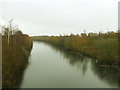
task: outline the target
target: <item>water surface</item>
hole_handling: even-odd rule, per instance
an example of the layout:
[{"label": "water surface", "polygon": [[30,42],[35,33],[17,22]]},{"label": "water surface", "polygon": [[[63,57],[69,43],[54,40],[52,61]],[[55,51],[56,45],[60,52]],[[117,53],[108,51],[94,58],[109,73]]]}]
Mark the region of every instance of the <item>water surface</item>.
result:
[{"label": "water surface", "polygon": [[29,63],[25,71],[24,72],[23,79],[20,88],[114,88],[118,87],[118,71],[117,69],[105,68],[100,68],[95,65],[95,60],[92,59],[92,58],[76,53],[71,53],[64,50],[51,45],[46,43],[40,42],[34,42],[33,45],[33,47],[30,58],[29,59]]}]

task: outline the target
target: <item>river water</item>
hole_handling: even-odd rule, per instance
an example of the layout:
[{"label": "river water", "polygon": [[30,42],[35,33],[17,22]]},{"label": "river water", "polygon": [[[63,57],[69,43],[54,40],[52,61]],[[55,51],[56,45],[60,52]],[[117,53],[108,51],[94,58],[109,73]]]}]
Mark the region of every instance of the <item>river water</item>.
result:
[{"label": "river water", "polygon": [[92,58],[85,56],[80,55],[82,54],[75,53],[71,53],[59,48],[43,42],[39,42],[35,41],[33,43],[33,48],[31,54],[29,58],[29,62],[27,67],[24,72],[23,77],[20,88],[117,88],[118,86],[118,69],[104,68],[97,67],[95,64],[95,60],[92,59]]}]

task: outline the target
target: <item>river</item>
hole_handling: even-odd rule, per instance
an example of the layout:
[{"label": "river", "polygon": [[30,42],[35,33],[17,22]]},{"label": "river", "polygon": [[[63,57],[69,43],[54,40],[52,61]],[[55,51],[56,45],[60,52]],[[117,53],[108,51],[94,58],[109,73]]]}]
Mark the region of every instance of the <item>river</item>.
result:
[{"label": "river", "polygon": [[64,50],[51,45],[43,42],[39,42],[35,41],[33,43],[33,48],[31,54],[29,58],[29,62],[27,67],[24,72],[22,81],[20,87],[21,88],[117,88],[118,86],[118,69],[108,68],[101,68],[96,66],[95,61],[95,60],[89,57],[76,53],[71,53]]}]

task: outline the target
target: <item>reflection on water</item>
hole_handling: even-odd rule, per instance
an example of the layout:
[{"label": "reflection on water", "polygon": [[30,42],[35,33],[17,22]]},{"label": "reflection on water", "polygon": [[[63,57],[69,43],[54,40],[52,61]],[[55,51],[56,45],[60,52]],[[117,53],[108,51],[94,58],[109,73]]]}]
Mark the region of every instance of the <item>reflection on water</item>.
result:
[{"label": "reflection on water", "polygon": [[[112,87],[118,87],[118,72],[120,76],[120,72],[118,69],[112,68],[101,68],[96,66],[95,61],[95,60],[89,57],[88,57],[76,52],[70,52],[66,51],[63,49],[59,48],[47,43],[38,42],[34,42],[34,47],[31,56],[31,61],[30,59],[31,64],[29,65],[28,69],[26,69],[22,83],[21,88],[28,87],[28,88],[30,87],[49,88],[66,88],[64,87],[73,88],[82,88],[87,87],[89,88],[94,87],[92,88],[100,87],[104,88],[105,87],[111,88]],[[34,72],[36,71],[32,72],[35,73],[40,74],[37,76],[36,74],[36,77],[38,81],[34,81],[34,79],[30,80],[31,79],[29,73],[33,71],[31,69],[35,68],[34,64],[36,65],[34,60],[33,59],[38,59],[39,57],[39,61],[36,60],[36,61],[39,66],[40,72]],[[36,83],[40,83],[39,84],[30,86],[30,81],[32,81]],[[65,71],[63,71],[67,68],[69,68],[69,70]],[[38,57],[36,58],[32,55],[36,55]],[[64,80],[68,77],[68,81]],[[61,63],[60,61],[65,64],[58,64]],[[37,49],[40,52],[36,52]],[[54,67],[53,69],[52,67],[52,63]],[[58,60],[54,59],[57,58]],[[34,73],[33,76],[31,77],[34,77]],[[46,64],[48,62],[47,66]],[[71,65],[72,67],[72,68],[70,67]],[[47,61],[44,60],[49,60]],[[66,61],[67,63],[64,62]],[[49,72],[51,71],[52,73]],[[61,76],[58,75],[60,74]],[[60,81],[63,80],[65,81]],[[43,61],[41,61],[42,59]],[[59,59],[59,63],[58,61]],[[56,82],[56,86],[55,84]],[[47,56],[44,56],[45,55]],[[74,69],[75,68],[77,69]],[[63,72],[65,73],[62,73]],[[46,74],[48,75],[45,75]],[[60,83],[61,82],[63,83]]]},{"label": "reflection on water", "polygon": [[[70,63],[70,65],[75,66],[77,67],[77,69],[81,69],[84,75],[87,69],[88,63],[90,63],[91,58],[87,57],[87,56],[84,56],[81,53],[78,53],[78,52],[69,52],[69,51],[65,51],[64,49],[51,45],[48,44],[50,46],[52,47],[52,49],[54,49],[56,52],[60,52],[61,56],[63,56],[64,58],[67,58],[65,60],[68,60],[68,63]],[[46,43],[47,44],[47,43]]]},{"label": "reflection on water", "polygon": [[[87,68],[91,68],[91,69],[94,73],[94,74],[100,78],[102,80],[103,80],[108,83],[112,86],[112,85],[115,86],[117,85],[120,86],[120,82],[118,85],[118,79],[120,78],[118,78],[120,75],[120,70],[117,68],[106,68],[98,67],[96,64],[95,60],[89,57],[85,56],[84,57],[81,53],[75,52],[71,52],[65,51],[65,50],[55,46],[48,44],[50,46],[57,52],[60,52],[63,57],[68,59],[65,60],[69,60],[68,61],[72,66],[76,66],[77,68],[81,69],[83,74],[85,74],[85,73],[87,69]],[[88,63],[90,62],[92,64],[91,67],[88,67]]]}]

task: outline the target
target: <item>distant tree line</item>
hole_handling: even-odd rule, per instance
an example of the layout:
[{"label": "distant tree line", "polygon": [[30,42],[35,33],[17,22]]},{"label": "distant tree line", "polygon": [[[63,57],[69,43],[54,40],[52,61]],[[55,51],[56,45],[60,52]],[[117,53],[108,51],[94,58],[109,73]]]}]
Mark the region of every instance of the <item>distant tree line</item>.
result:
[{"label": "distant tree line", "polygon": [[118,66],[118,63],[120,67],[120,62],[118,60],[118,32],[114,32],[112,31],[110,32],[104,33],[98,32],[100,33],[87,33],[89,34],[84,33],[73,35],[75,34],[68,35],[52,36],[35,36],[31,38],[34,40],[47,42],[60,47],[73,52],[81,52],[83,54],[87,55],[96,59],[97,60],[97,64],[100,66],[107,66],[105,65],[114,66]]}]

